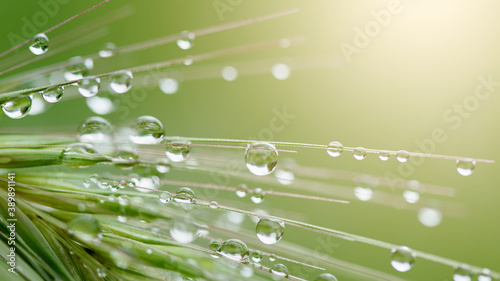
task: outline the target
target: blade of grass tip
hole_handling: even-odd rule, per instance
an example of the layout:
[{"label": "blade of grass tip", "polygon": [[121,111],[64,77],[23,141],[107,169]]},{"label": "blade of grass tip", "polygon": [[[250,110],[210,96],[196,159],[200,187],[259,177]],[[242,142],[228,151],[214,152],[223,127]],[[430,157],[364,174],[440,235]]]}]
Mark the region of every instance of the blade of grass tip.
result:
[{"label": "blade of grass tip", "polygon": [[[46,34],[56,29],[73,20],[83,15],[84,14],[89,12],[97,8],[110,1],[111,0],[106,0],[102,2],[78,14],[72,17],[71,17],[64,21],[52,27],[42,32],[40,32]],[[22,42],[15,46],[1,53],[0,54],[0,58],[1,58],[10,53],[18,49],[27,44],[32,40],[28,39],[23,42]]]}]

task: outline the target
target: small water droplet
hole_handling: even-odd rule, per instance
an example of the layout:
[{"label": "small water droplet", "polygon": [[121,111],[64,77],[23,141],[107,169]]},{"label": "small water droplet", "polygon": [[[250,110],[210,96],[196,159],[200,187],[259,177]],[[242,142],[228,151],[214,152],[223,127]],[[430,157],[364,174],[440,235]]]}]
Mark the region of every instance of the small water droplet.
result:
[{"label": "small water droplet", "polygon": [[92,117],[88,118],[79,126],[78,130],[79,136],[79,140],[83,142],[101,142],[109,139],[111,133],[113,129],[111,124],[105,119],[101,117]]},{"label": "small water droplet", "polygon": [[221,74],[224,80],[228,81],[232,81],[236,80],[238,76],[238,72],[237,69],[231,66],[227,66],[223,68]]},{"label": "small water droplet", "polygon": [[468,176],[472,174],[474,170],[477,162],[471,159],[464,159],[462,160],[458,160],[457,163],[457,170],[460,175],[464,176]]},{"label": "small water droplet", "polygon": [[273,261],[272,262],[276,260],[277,259],[276,255],[272,254],[269,256],[269,261]]},{"label": "small water droplet", "polygon": [[387,161],[389,158],[390,160],[391,154],[390,152],[383,151],[378,153],[379,159],[383,161]]},{"label": "small water droplet", "polygon": [[468,266],[463,265],[456,268],[453,276],[453,280],[456,281],[471,281],[472,279],[472,275],[471,271]]},{"label": "small water droplet", "polygon": [[336,157],[340,156],[343,150],[343,146],[340,142],[336,141],[333,141],[328,144],[327,153],[332,157]]},{"label": "small water droplet", "polygon": [[167,144],[166,147],[166,155],[171,161],[176,162],[182,162],[186,160],[189,156],[191,151],[191,143],[190,141],[180,140],[175,140],[177,141],[172,141]]},{"label": "small water droplet", "polygon": [[188,66],[191,65],[192,65],[193,61],[194,61],[192,56],[186,56],[184,59],[184,65]]},{"label": "small water droplet", "polygon": [[130,136],[131,141],[137,144],[156,144],[162,141],[165,133],[163,125],[159,120],[154,117],[150,116],[141,116],[131,124],[130,128],[134,131]]},{"label": "small water droplet", "polygon": [[265,194],[261,188],[257,188],[252,192],[251,197],[251,201],[255,203],[255,204],[259,204],[263,202],[265,195]]},{"label": "small water droplet", "polygon": [[172,223],[172,225],[170,229],[170,233],[173,239],[178,242],[183,243],[189,243],[193,242],[196,238],[197,227],[194,223],[189,220],[182,218],[175,218]]},{"label": "small water droplet", "polygon": [[279,183],[284,185],[288,185],[292,184],[295,179],[295,176],[293,172],[289,170],[281,169],[277,169],[274,175]]},{"label": "small water droplet", "polygon": [[177,43],[178,47],[184,50],[186,50],[192,48],[194,44],[195,34],[191,32],[187,31],[183,31],[182,33],[181,31],[181,38],[177,40]]},{"label": "small water droplet", "polygon": [[289,273],[288,272],[288,268],[284,265],[280,263],[276,263],[278,264],[273,265],[270,270],[271,272],[272,273],[280,277],[288,277]]},{"label": "small water droplet", "polygon": [[237,188],[236,195],[241,198],[245,197],[247,195],[248,189],[246,184],[240,184]]},{"label": "small water droplet", "polygon": [[109,42],[104,45],[104,46],[98,53],[101,58],[105,58],[113,56],[115,54],[116,46],[116,45],[110,42]]},{"label": "small water droplet", "polygon": [[87,79],[80,80],[78,83],[78,90],[80,94],[84,97],[91,97],[95,96],[98,92],[100,88],[100,79],[98,78],[85,78]]},{"label": "small water droplet", "polygon": [[106,97],[93,96],[86,99],[85,98],[86,103],[90,110],[96,114],[103,115],[105,115],[111,113],[115,108],[113,101]]},{"label": "small water droplet", "polygon": [[440,224],[442,220],[442,215],[441,211],[438,210],[433,208],[429,208],[425,207],[426,208],[421,208],[418,213],[418,218],[421,223],[425,226],[430,227],[434,227]]},{"label": "small water droplet", "polygon": [[416,256],[409,248],[405,246],[400,246],[402,247],[392,249],[391,264],[393,268],[400,272],[406,272],[410,270],[413,266],[415,262],[416,258]]},{"label": "small water droplet", "polygon": [[14,119],[18,119],[23,117],[27,115],[29,112],[31,108],[32,104],[32,98],[29,96],[24,96],[7,102],[3,104],[2,105],[2,109],[5,114],[9,117]]},{"label": "small water droplet", "polygon": [[359,186],[354,188],[354,193],[357,198],[362,201],[368,201],[372,199],[373,195],[373,191],[371,188],[365,187],[359,187]]},{"label": "small water droplet", "polygon": [[248,248],[246,244],[240,240],[236,239],[229,239],[225,241],[224,241],[220,247],[218,251],[218,253],[225,257],[226,257],[233,260],[243,262],[243,261],[247,261],[249,256],[249,252]]},{"label": "small water droplet", "polygon": [[131,150],[122,149],[118,149],[113,155],[113,160],[112,160],[116,167],[123,169],[129,169],[133,167],[138,163],[139,155],[135,152]]},{"label": "small water droplet", "polygon": [[272,74],[276,79],[281,80],[286,80],[290,75],[290,67],[285,64],[279,63],[272,66]]},{"label": "small water droplet", "polygon": [[362,147],[358,147],[353,150],[353,155],[356,160],[362,160],[366,158],[367,154],[366,149]]},{"label": "small water droplet", "polygon": [[258,250],[256,250],[252,252],[251,257],[252,260],[257,263],[261,262],[263,258],[263,253]]},{"label": "small water droplet", "polygon": [[77,238],[85,241],[89,241],[101,238],[102,233],[101,232],[101,227],[99,222],[94,216],[86,214],[77,216],[69,222],[68,227],[68,233],[73,236]]},{"label": "small water droplet", "polygon": [[111,78],[110,87],[112,91],[116,92],[114,93],[122,94],[127,92],[131,89],[132,85],[133,75],[131,71],[125,71],[114,74]]},{"label": "small water droplet", "polygon": [[278,161],[278,153],[275,146],[269,143],[265,142],[254,142],[247,147],[245,155],[245,160],[247,168],[254,174],[260,176],[269,174],[273,172],[277,165]]},{"label": "small water droplet", "polygon": [[314,280],[317,281],[338,281],[338,279],[333,275],[329,273],[321,273],[319,277]]},{"label": "small water droplet", "polygon": [[160,79],[159,86],[160,90],[166,94],[173,94],[177,92],[179,87],[179,85],[178,81],[172,78],[165,78],[161,80]]},{"label": "small water droplet", "polygon": [[218,209],[219,206],[217,201],[211,201],[210,204],[210,208],[213,209]]},{"label": "small water droplet", "polygon": [[83,168],[91,166],[100,162],[108,160],[105,156],[96,149],[93,145],[86,143],[72,143],[62,151],[59,157],[63,165],[74,168]]},{"label": "small water droplet", "polygon": [[261,218],[259,222],[257,223],[256,228],[256,233],[259,240],[265,244],[271,245],[276,243],[281,240],[283,236],[285,228],[285,224],[283,222],[269,219],[265,218]]},{"label": "small water droplet", "polygon": [[39,33],[32,38],[29,48],[32,53],[36,55],[40,55],[46,53],[49,47],[48,42],[49,44],[49,40],[48,38],[45,34],[41,33]]},{"label": "small water droplet", "polygon": [[477,280],[478,281],[492,281],[492,277],[490,276],[491,272],[489,269],[486,268],[482,270],[481,274],[478,275]]},{"label": "small water droplet", "polygon": [[403,150],[399,150],[401,151],[398,151],[396,155],[396,159],[400,162],[403,163],[408,161],[409,157],[410,156],[408,151]]},{"label": "small water droplet", "polygon": [[70,59],[64,73],[64,77],[67,81],[71,81],[81,79],[89,74],[90,70],[92,70],[94,66],[93,61],[91,58],[84,58],[77,56],[79,57],[74,57]]},{"label": "small water droplet", "polygon": [[403,192],[403,196],[406,201],[411,204],[417,203],[420,197],[420,195],[417,191],[407,190]]},{"label": "small water droplet", "polygon": [[170,171],[171,167],[167,160],[159,160],[156,165],[156,169],[159,173],[164,174],[168,173]]},{"label": "small water droplet", "polygon": [[182,203],[193,203],[195,198],[195,194],[193,190],[187,187],[180,187],[182,188],[178,189],[173,199],[175,201],[173,202]]},{"label": "small water droplet", "polygon": [[64,93],[64,87],[62,86],[58,87],[52,88],[46,90],[42,92],[42,96],[45,100],[46,101],[50,103],[55,103],[59,101],[62,97]]}]

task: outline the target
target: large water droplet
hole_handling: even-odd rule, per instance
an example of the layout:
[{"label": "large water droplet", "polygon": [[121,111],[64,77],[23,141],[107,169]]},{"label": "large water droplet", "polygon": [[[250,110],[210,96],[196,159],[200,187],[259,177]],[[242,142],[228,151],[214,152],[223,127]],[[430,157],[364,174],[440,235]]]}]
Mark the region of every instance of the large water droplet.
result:
[{"label": "large water droplet", "polygon": [[270,174],[276,168],[278,160],[278,153],[275,146],[269,143],[265,142],[255,142],[250,144],[246,150],[245,157],[246,166],[253,174],[261,176]]},{"label": "large water droplet", "polygon": [[63,165],[74,168],[82,168],[91,166],[100,162],[108,160],[108,158],[98,151],[97,151],[93,145],[86,143],[72,143],[62,151],[59,157]]},{"label": "large water droplet", "polygon": [[261,218],[259,222],[257,223],[256,228],[256,233],[259,240],[265,244],[274,244],[280,241],[283,236],[285,228],[285,224],[281,221],[277,221],[265,218]]},{"label": "large water droplet", "polygon": [[273,265],[270,270],[271,272],[272,273],[280,277],[288,277],[289,273],[288,272],[288,268],[284,265],[280,263],[276,263],[278,264]]},{"label": "large water droplet", "polygon": [[177,92],[179,87],[179,85],[178,81],[172,78],[165,78],[161,80],[160,79],[159,86],[160,90],[166,94],[173,94]]},{"label": "large water droplet", "polygon": [[79,140],[83,142],[101,142],[109,139],[111,133],[113,129],[111,124],[105,119],[101,117],[90,117],[83,122],[78,129],[79,136]]},{"label": "large water droplet", "polygon": [[248,248],[246,244],[240,240],[236,239],[228,239],[221,245],[218,251],[219,254],[230,259],[243,262],[243,261],[247,261],[249,256],[249,252]]},{"label": "large water droplet", "polygon": [[403,150],[399,150],[401,151],[398,151],[396,155],[396,159],[400,162],[403,163],[408,161],[409,157],[410,156],[408,151]]},{"label": "large water droplet", "polygon": [[286,80],[290,75],[290,68],[285,64],[278,63],[278,64],[273,65],[272,69],[272,73],[275,78],[279,80]]},{"label": "large water droplet", "polygon": [[29,112],[31,108],[32,104],[32,98],[29,96],[24,96],[7,102],[3,104],[2,105],[2,109],[5,114],[9,117],[14,119],[18,119],[23,117],[27,115]]},{"label": "large water droplet", "polygon": [[257,188],[252,192],[251,197],[251,201],[255,203],[255,204],[259,204],[263,202],[265,195],[264,191],[260,188]]},{"label": "large water droplet", "polygon": [[231,66],[227,66],[223,68],[221,74],[224,80],[229,81],[233,81],[237,78],[238,74],[238,73],[237,69]]},{"label": "large water droplet", "polygon": [[367,154],[366,149],[362,147],[358,147],[353,150],[353,155],[356,160],[362,160],[366,158]]},{"label": "large water droplet", "polygon": [[178,39],[177,42],[178,47],[184,50],[191,49],[194,44],[195,34],[191,32],[187,31],[182,31],[181,34],[182,38]]},{"label": "large water droplet", "polygon": [[327,153],[332,157],[336,157],[340,156],[343,150],[343,146],[340,142],[336,141],[333,141],[328,144]]},{"label": "large water droplet", "polygon": [[183,243],[190,243],[195,240],[196,236],[197,228],[196,224],[195,224],[189,220],[182,218],[175,218],[172,223],[170,230],[170,235],[171,233],[172,238],[178,242]]},{"label": "large water droplet", "polygon": [[48,43],[49,41],[48,37],[44,34],[42,33],[38,33],[40,34],[35,35],[31,41],[30,44],[29,48],[32,53],[36,55],[40,55],[46,53],[49,47]]},{"label": "large water droplet", "polygon": [[93,69],[94,66],[93,61],[91,58],[84,58],[77,56],[79,57],[74,57],[69,60],[68,65],[64,73],[64,77],[67,81],[71,81],[81,79],[89,74],[89,71]]},{"label": "large water droplet", "polygon": [[192,203],[194,202],[195,194],[193,190],[187,187],[181,187],[176,193],[173,199],[175,201],[173,202],[182,203]]},{"label": "large water droplet", "polygon": [[465,266],[460,266],[457,268],[456,268],[453,276],[453,280],[456,281],[471,281],[472,279],[472,275],[471,271],[468,266],[463,265]]},{"label": "large water droplet", "polygon": [[104,46],[98,53],[101,58],[105,58],[110,57],[114,55],[116,49],[116,45],[112,43],[109,42],[104,45]]},{"label": "large water droplet", "polygon": [[191,150],[191,143],[190,141],[180,140],[175,140],[177,141],[172,141],[167,144],[166,147],[166,155],[171,161],[176,162],[182,162],[186,160],[190,154]]},{"label": "large water droplet", "polygon": [[314,280],[317,281],[338,281],[338,280],[334,275],[327,273],[321,273],[319,277]]},{"label": "large water droplet", "polygon": [[64,87],[62,86],[58,87],[52,88],[46,90],[42,92],[42,96],[47,102],[51,103],[55,103],[59,101],[62,97],[64,93]]},{"label": "large water droplet", "polygon": [[73,236],[77,238],[85,241],[89,241],[101,238],[102,233],[101,232],[101,227],[98,220],[94,216],[86,214],[77,216],[68,223],[68,233]]},{"label": "large water droplet", "polygon": [[415,262],[416,258],[416,256],[408,247],[404,246],[401,247],[392,249],[391,264],[393,268],[400,272],[406,272],[410,270],[413,266]]},{"label": "large water droplet", "polygon": [[391,153],[386,151],[381,151],[383,152],[379,152],[378,155],[379,159],[383,161],[387,161],[391,156]]},{"label": "large water droplet", "polygon": [[131,89],[133,77],[132,72],[128,71],[124,71],[113,75],[111,78],[110,87],[115,93],[121,94],[125,93]]},{"label": "large water droplet", "polygon": [[87,78],[89,79],[84,79],[79,81],[78,84],[78,90],[81,95],[88,98],[89,97],[95,96],[98,92],[100,87],[100,79],[98,78]]},{"label": "large water droplet", "polygon": [[130,128],[134,131],[130,136],[131,141],[137,144],[156,144],[162,141],[165,133],[163,125],[159,120],[154,117],[150,116],[141,116],[131,124]]},{"label": "large water droplet", "polygon": [[460,175],[464,176],[468,176],[472,174],[474,170],[477,162],[471,159],[464,159],[462,160],[458,160],[457,163],[457,170]]}]

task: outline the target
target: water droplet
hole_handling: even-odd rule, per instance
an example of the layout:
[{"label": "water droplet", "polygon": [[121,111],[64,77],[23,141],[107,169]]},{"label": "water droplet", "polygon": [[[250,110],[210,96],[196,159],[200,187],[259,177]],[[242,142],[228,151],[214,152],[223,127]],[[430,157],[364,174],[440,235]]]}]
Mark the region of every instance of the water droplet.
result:
[{"label": "water droplet", "polygon": [[173,202],[182,203],[192,203],[194,202],[195,194],[193,190],[187,187],[180,187],[182,188],[178,189],[173,199],[175,201]]},{"label": "water droplet", "polygon": [[68,81],[78,80],[81,79],[89,74],[90,70],[92,70],[94,66],[93,61],[91,58],[84,58],[77,56],[79,57],[74,57],[70,59],[64,73],[64,78]]},{"label": "water droplet", "polygon": [[327,273],[321,273],[319,277],[314,280],[317,281],[338,281],[338,280],[334,275]]},{"label": "water droplet", "polygon": [[137,144],[156,144],[162,141],[165,133],[163,125],[159,120],[154,117],[150,116],[141,116],[131,124],[130,128],[134,131],[130,136],[131,141]]},{"label": "water droplet", "polygon": [[357,198],[362,201],[368,201],[372,199],[373,195],[373,190],[370,188],[366,187],[359,187],[359,186],[354,188],[354,193]]},{"label": "water droplet", "polygon": [[166,147],[166,155],[171,161],[176,162],[183,162],[189,157],[191,149],[191,143],[190,141],[180,140],[175,140],[177,141],[172,141],[167,144]]},{"label": "water droplet", "polygon": [[212,251],[217,252],[222,244],[222,243],[216,240],[212,240],[209,245],[209,249]]},{"label": "water droplet", "polygon": [[115,54],[116,46],[115,44],[109,42],[105,44],[105,45],[98,53],[101,58],[105,58],[113,56]]},{"label": "water droplet", "polygon": [[275,146],[269,143],[265,142],[255,142],[250,144],[246,150],[245,157],[246,166],[253,174],[261,176],[263,175],[267,175],[273,172],[277,165],[278,159],[278,153]]},{"label": "water droplet", "polygon": [[166,94],[173,94],[177,92],[179,87],[179,85],[178,81],[172,78],[165,78],[161,80],[160,79],[159,86],[160,90]]},{"label": "water droplet", "polygon": [[430,227],[434,227],[440,224],[442,220],[442,215],[441,211],[438,210],[433,208],[421,208],[418,213],[418,218],[421,223],[425,226]]},{"label": "water droplet", "polygon": [[193,62],[194,61],[192,56],[186,56],[184,59],[184,65],[188,66],[192,64]]},{"label": "water droplet", "polygon": [[389,152],[383,151],[378,153],[379,159],[383,161],[387,161],[391,156],[391,153]]},{"label": "water droplet", "polygon": [[280,263],[276,263],[278,264],[273,265],[270,270],[271,272],[272,273],[280,277],[288,277],[288,268],[284,265]]},{"label": "water droplet", "polygon": [[464,266],[458,266],[460,267],[456,268],[453,276],[453,280],[456,281],[471,281],[472,279],[472,275],[471,270],[467,267],[469,266],[462,265]]},{"label": "water droplet", "polygon": [[403,150],[399,150],[401,151],[398,151],[396,155],[396,159],[400,162],[403,163],[408,161],[409,157],[410,156],[408,151]]},{"label": "water droplet", "polygon": [[278,258],[273,254],[272,253],[269,257],[269,261],[273,261],[272,262],[276,260]]},{"label": "water droplet", "polygon": [[47,102],[51,103],[55,103],[59,101],[62,97],[64,93],[64,87],[62,86],[58,87],[52,88],[46,90],[42,92],[42,96]]},{"label": "water droplet", "polygon": [[332,157],[336,157],[340,156],[343,150],[343,146],[340,142],[336,141],[333,141],[328,144],[327,153]]},{"label": "water droplet", "polygon": [[236,239],[229,239],[224,242],[223,242],[218,251],[219,254],[230,259],[243,262],[243,261],[247,261],[249,256],[249,252],[248,248],[246,244],[240,240]]},{"label": "water droplet", "polygon": [[132,85],[133,76],[131,71],[125,71],[114,74],[111,78],[110,87],[112,91],[116,92],[114,93],[122,94],[127,92],[131,89]]},{"label": "water droplet", "polygon": [[100,79],[98,78],[89,78],[81,80],[78,83],[78,90],[80,94],[84,97],[91,97],[95,96],[98,92],[100,88]]},{"label": "water droplet", "polygon": [[277,243],[283,236],[285,228],[285,224],[281,221],[277,221],[265,218],[261,218],[259,222],[257,223],[256,228],[256,232],[257,236],[261,242],[268,245]]},{"label": "water droplet", "polygon": [[460,175],[464,176],[468,176],[472,174],[474,170],[476,165],[476,161],[469,159],[465,159],[461,160],[458,160],[457,163],[457,170]]},{"label": "water droplet", "polygon": [[362,147],[358,147],[354,149],[353,154],[354,158],[357,160],[362,160],[366,158],[367,154],[366,149]]},{"label": "water droplet", "polygon": [[113,155],[113,163],[114,163],[116,167],[123,169],[129,169],[136,165],[138,163],[139,155],[135,152],[130,150],[122,149],[118,149]]},{"label": "water droplet", "polygon": [[178,242],[183,243],[190,243],[194,241],[196,237],[197,228],[196,224],[195,224],[189,220],[182,218],[175,218],[172,223],[172,225],[170,229],[170,233],[173,239]]},{"label": "water droplet", "polygon": [[182,38],[178,39],[177,42],[178,47],[184,50],[186,50],[192,48],[194,44],[195,34],[191,32],[187,31],[182,31],[181,34]]},{"label": "water droplet", "polygon": [[127,222],[127,217],[119,215],[118,217],[117,215],[117,219],[120,223],[124,223]]},{"label": "water droplet", "polygon": [[113,128],[111,124],[105,119],[101,117],[89,117],[79,126],[78,130],[79,136],[79,140],[83,142],[101,142],[109,139]]},{"label": "water droplet", "polygon": [[263,253],[258,250],[254,251],[253,251],[251,255],[251,259],[255,262],[257,263],[261,262],[263,258]]},{"label": "water droplet", "polygon": [[275,176],[277,180],[280,184],[286,185],[290,185],[295,180],[295,176],[293,172],[289,170],[281,169],[280,169],[275,172]]},{"label": "water droplet", "polygon": [[489,269],[486,268],[482,270],[481,274],[478,275],[477,281],[492,281],[492,277],[490,276],[491,272]]},{"label": "water droplet", "polygon": [[68,233],[73,236],[77,238],[82,240],[87,241],[98,239],[100,239],[102,234],[101,231],[101,227],[99,222],[94,216],[86,214],[77,216],[69,222],[68,227]]},{"label": "water droplet", "polygon": [[110,99],[106,97],[93,96],[86,99],[85,98],[86,103],[90,110],[96,114],[103,115],[105,115],[111,113],[115,108],[114,104],[113,103]]},{"label": "water droplet", "polygon": [[32,98],[29,96],[24,96],[7,102],[3,104],[2,105],[2,109],[5,114],[9,117],[14,119],[18,119],[23,117],[27,115],[29,112],[31,108],[32,104]]},{"label": "water droplet", "polygon": [[221,74],[224,80],[229,81],[233,81],[237,78],[238,74],[238,73],[237,69],[231,66],[227,66],[223,68]]},{"label": "water droplet", "polygon": [[272,70],[272,74],[276,79],[281,80],[286,80],[290,75],[290,68],[285,64],[278,63],[278,64],[273,65]]},{"label": "water droplet", "polygon": [[97,268],[96,271],[98,277],[103,278],[107,277],[106,270],[105,268]]},{"label": "water droplet", "polygon": [[405,246],[400,246],[402,247],[392,249],[391,264],[393,268],[400,272],[406,272],[410,270],[413,266],[415,262],[416,258],[416,256],[409,248]]},{"label": "water droplet", "polygon": [[156,169],[159,173],[164,174],[169,172],[171,168],[171,165],[166,161],[168,160],[159,160],[156,165]]},{"label": "water droplet", "polygon": [[42,95],[34,94],[35,95],[31,95],[32,101],[31,109],[29,110],[28,115],[38,115],[43,113],[47,111],[51,106],[51,104],[49,104],[43,99]]},{"label": "water droplet", "polygon": [[403,192],[403,196],[406,201],[411,204],[417,203],[420,197],[419,193],[416,191],[407,190]]},{"label": "water droplet", "polygon": [[72,143],[62,151],[59,157],[63,165],[74,168],[82,168],[91,166],[100,162],[106,161],[109,159],[98,151],[97,151],[93,145],[86,143]]},{"label": "water droplet", "polygon": [[211,201],[210,204],[210,208],[214,209],[218,209],[219,205],[218,206],[218,202],[214,201]]},{"label": "water droplet", "polygon": [[29,48],[32,53],[36,55],[40,55],[46,53],[49,47],[48,43],[49,41],[48,37],[44,34],[42,33],[38,33],[40,34],[35,35],[31,41],[30,44]]},{"label": "water droplet", "polygon": [[236,195],[241,198],[245,197],[247,194],[248,190],[247,185],[243,184],[240,184],[237,188]]},{"label": "water droplet", "polygon": [[251,196],[251,200],[256,204],[261,204],[264,199],[265,194],[262,189],[258,188],[257,188],[252,192]]}]

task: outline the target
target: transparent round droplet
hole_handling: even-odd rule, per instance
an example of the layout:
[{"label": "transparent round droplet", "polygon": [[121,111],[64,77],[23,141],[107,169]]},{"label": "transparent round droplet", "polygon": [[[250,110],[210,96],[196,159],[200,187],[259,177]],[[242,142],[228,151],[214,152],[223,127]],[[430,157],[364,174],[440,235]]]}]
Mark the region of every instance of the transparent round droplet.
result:
[{"label": "transparent round droplet", "polygon": [[181,140],[177,140],[175,141],[170,141],[166,146],[166,155],[168,159],[174,162],[181,162],[185,161],[189,157],[191,150],[191,142],[189,141]]},{"label": "transparent round droplet", "polygon": [[408,151],[402,150],[401,150],[397,152],[396,157],[397,160],[402,163],[407,162],[410,156]]},{"label": "transparent round droplet", "polygon": [[263,258],[263,253],[258,250],[252,252],[251,257],[252,261],[256,262],[257,263],[261,262]]},{"label": "transparent round droplet", "polygon": [[225,241],[224,241],[220,247],[218,251],[218,253],[222,255],[223,256],[236,261],[247,261],[249,256],[249,252],[248,248],[246,244],[240,240],[236,239],[229,239]]},{"label": "transparent round droplet", "polygon": [[79,126],[78,130],[79,136],[79,140],[83,142],[101,142],[109,139],[111,133],[113,129],[111,123],[104,118],[95,116],[88,118]]},{"label": "transparent round droplet", "polygon": [[195,194],[193,190],[187,187],[180,187],[182,188],[178,189],[173,199],[175,201],[173,202],[182,203],[193,203],[195,198]]},{"label": "transparent round droplet", "polygon": [[493,280],[490,274],[491,274],[491,271],[489,269],[485,268],[486,269],[483,269],[481,273],[478,275],[477,280],[478,281],[491,281]]},{"label": "transparent round droplet", "polygon": [[256,226],[256,233],[259,240],[265,244],[271,245],[276,243],[281,240],[283,236],[285,228],[285,224],[283,222],[269,219],[265,218],[261,218]]},{"label": "transparent round droplet", "polygon": [[288,277],[289,273],[288,272],[288,268],[284,265],[280,263],[276,263],[278,264],[273,265],[270,270],[271,272],[272,273],[280,277]]},{"label": "transparent round droplet", "polygon": [[362,160],[366,158],[367,154],[366,149],[362,147],[358,147],[353,150],[353,155],[356,160]]},{"label": "transparent round droplet", "polygon": [[279,169],[274,173],[275,177],[279,183],[284,185],[288,185],[292,184],[295,179],[295,176],[293,172],[289,170],[285,169]]},{"label": "transparent round droplet", "polygon": [[245,160],[247,168],[254,174],[260,176],[267,175],[273,172],[277,165],[278,161],[278,153],[275,146],[269,143],[265,142],[254,142],[247,147],[245,155]]},{"label": "transparent round droplet", "polygon": [[338,279],[333,275],[329,273],[321,273],[319,277],[314,280],[317,281],[338,281]]},{"label": "transparent round droplet", "polygon": [[104,46],[98,53],[101,58],[105,58],[113,56],[115,54],[116,46],[115,44],[109,42],[104,45]]},{"label": "transparent round droplet", "polygon": [[425,226],[429,227],[433,227],[437,226],[441,223],[442,219],[442,215],[441,211],[438,210],[433,208],[429,208],[425,207],[426,208],[421,208],[418,213],[418,218],[421,223]]},{"label": "transparent round droplet", "polygon": [[410,270],[413,266],[415,262],[416,258],[416,256],[408,247],[404,246],[401,247],[392,249],[391,262],[392,267],[396,270],[400,272],[406,272]]},{"label": "transparent round droplet", "polygon": [[197,227],[194,223],[189,220],[182,218],[175,218],[172,223],[170,230],[170,233],[173,239],[178,242],[183,243],[189,243],[193,242],[196,238]]},{"label": "transparent round droplet", "polygon": [[156,165],[156,169],[159,173],[164,174],[168,173],[170,171],[171,167],[171,165],[167,162],[169,161],[163,160],[159,160]]},{"label": "transparent round droplet", "polygon": [[272,254],[269,256],[269,261],[275,261],[277,259],[276,255]]},{"label": "transparent round droplet", "polygon": [[2,105],[2,109],[5,114],[9,117],[14,119],[18,119],[23,117],[27,115],[29,112],[31,108],[32,104],[32,98],[29,96],[24,96],[7,102],[3,104]]},{"label": "transparent round droplet", "polygon": [[40,55],[45,53],[48,51],[49,45],[49,41],[48,37],[44,34],[43,33],[39,33],[32,38],[29,48],[32,53],[36,55]]},{"label": "transparent round droplet", "polygon": [[461,160],[458,160],[457,163],[457,170],[460,175],[464,176],[468,176],[472,174],[474,170],[476,165],[476,161],[469,159],[465,159]]},{"label": "transparent round droplet", "polygon": [[81,79],[89,74],[90,70],[92,70],[94,66],[93,61],[91,58],[84,58],[77,56],[79,57],[74,57],[70,59],[64,73],[64,77],[67,81],[71,81]]},{"label": "transparent round droplet", "polygon": [[390,159],[391,155],[391,153],[389,152],[382,151],[384,152],[379,152],[378,155],[379,159],[383,161],[388,161],[386,160]]},{"label": "transparent round droplet", "polygon": [[114,163],[116,167],[123,169],[129,169],[135,166],[139,161],[139,156],[135,151],[124,149],[118,149],[113,155],[113,163]]},{"label": "transparent round droplet", "polygon": [[218,202],[214,201],[211,201],[210,204],[210,208],[213,209],[218,209],[219,205],[218,206]]},{"label": "transparent round droplet", "polygon": [[186,50],[192,48],[194,44],[195,34],[191,32],[187,31],[183,31],[182,33],[181,31],[181,38],[177,40],[177,44],[180,49]]},{"label": "transparent round droplet", "polygon": [[328,144],[327,153],[332,157],[336,157],[340,156],[343,150],[343,146],[340,142],[336,141],[333,141]]},{"label": "transparent round droplet", "polygon": [[454,273],[453,276],[453,280],[456,281],[472,281],[472,273],[468,266],[463,265],[465,266],[460,266],[456,268]]},{"label": "transparent round droplet", "polygon": [[86,241],[96,240],[101,238],[102,232],[100,224],[98,220],[94,216],[86,214],[77,216],[68,223],[68,234],[69,234],[79,239]]},{"label": "transparent round droplet", "polygon": [[131,141],[137,144],[156,144],[162,141],[165,133],[163,125],[159,120],[154,117],[150,116],[141,116],[132,123],[130,127],[133,132],[130,136]]},{"label": "transparent round droplet", "polygon": [[237,187],[236,194],[237,196],[241,198],[245,197],[247,195],[248,191],[247,185],[245,184],[241,184]]},{"label": "transparent round droplet", "polygon": [[110,86],[111,90],[115,92],[115,93],[122,94],[127,92],[131,89],[133,77],[132,72],[128,71],[124,71],[113,75],[111,78]]},{"label": "transparent round droplet", "polygon": [[88,143],[72,143],[62,151],[59,157],[60,160],[63,165],[74,168],[83,168],[91,166],[101,162],[109,159],[101,153],[92,145]]},{"label": "transparent round droplet", "polygon": [[237,69],[231,66],[227,66],[223,68],[221,74],[224,80],[229,81],[234,81],[238,77],[238,73]]},{"label": "transparent round droplet", "polygon": [[413,204],[419,201],[420,195],[417,191],[407,190],[403,192],[403,196],[405,200],[406,201],[411,204]]},{"label": "transparent round droplet", "polygon": [[90,110],[96,114],[103,115],[105,115],[111,113],[115,108],[115,104],[114,106],[113,101],[106,97],[93,96],[86,99],[85,98],[86,103]]},{"label": "transparent round droplet", "polygon": [[290,67],[285,64],[279,63],[272,66],[272,74],[276,79],[281,80],[286,80],[290,75]]},{"label": "transparent round droplet", "polygon": [[262,189],[258,188],[257,188],[252,192],[251,197],[251,201],[255,203],[255,204],[259,204],[263,202],[265,195],[264,191]]},{"label": "transparent round droplet", "polygon": [[98,92],[100,88],[100,79],[98,78],[85,78],[87,79],[80,80],[78,83],[78,90],[81,95],[85,97],[91,97],[95,96]]},{"label": "transparent round droplet", "polygon": [[59,101],[62,97],[64,93],[64,87],[62,86],[58,87],[52,88],[46,90],[42,92],[42,96],[44,99],[46,101],[50,103],[55,103]]},{"label": "transparent round droplet", "polygon": [[166,94],[173,94],[177,92],[179,88],[179,85],[178,81],[172,78],[165,78],[161,80],[160,79],[159,86],[160,90]]},{"label": "transparent round droplet", "polygon": [[28,115],[38,115],[43,113],[47,111],[51,106],[51,104],[49,104],[43,99],[42,95],[33,94],[35,95],[31,95],[32,101],[31,109],[29,110]]},{"label": "transparent round droplet", "polygon": [[354,193],[357,198],[362,201],[368,201],[372,199],[373,195],[373,191],[371,188],[365,187],[355,187],[354,189]]}]

